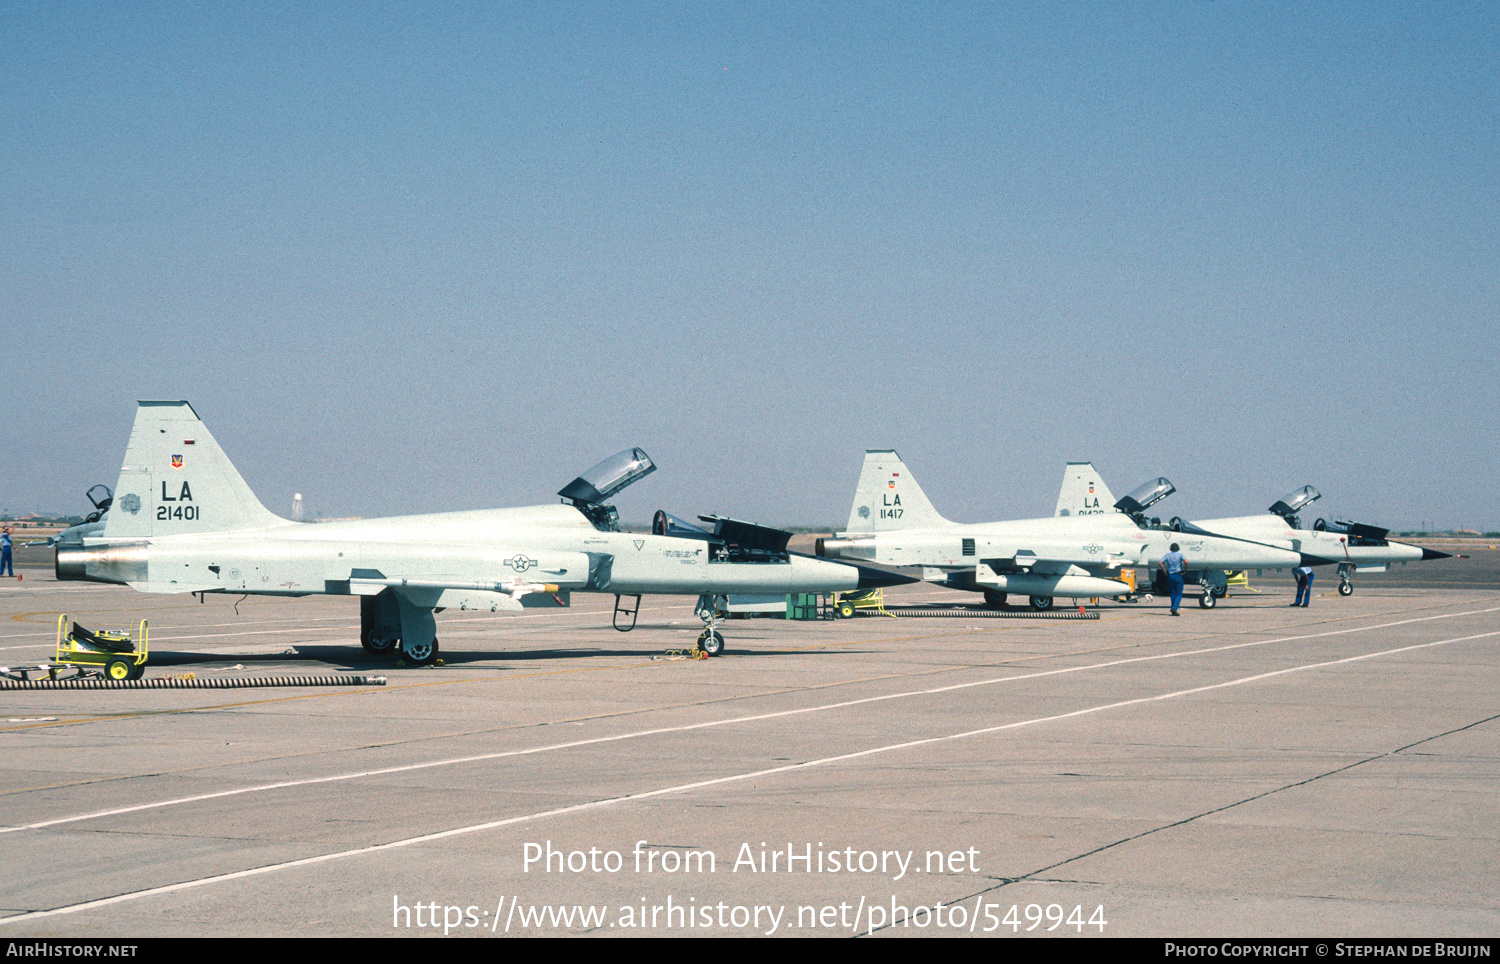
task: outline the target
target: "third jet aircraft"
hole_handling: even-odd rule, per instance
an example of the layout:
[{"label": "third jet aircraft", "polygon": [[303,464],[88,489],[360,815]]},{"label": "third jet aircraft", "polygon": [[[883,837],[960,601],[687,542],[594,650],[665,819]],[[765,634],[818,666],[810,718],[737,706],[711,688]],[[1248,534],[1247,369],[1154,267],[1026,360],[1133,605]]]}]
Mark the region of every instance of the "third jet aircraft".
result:
[{"label": "third jet aircraft", "polygon": [[[1189,537],[1204,535],[1236,539],[1300,553],[1308,565],[1337,564],[1340,580],[1338,592],[1346,596],[1353,592],[1352,576],[1357,569],[1377,573],[1391,564],[1447,558],[1449,554],[1388,540],[1389,529],[1353,522],[1316,520],[1309,529],[1303,527],[1299,513],[1322,495],[1310,484],[1285,495],[1267,509],[1268,514],[1192,521],[1173,518],[1163,527]],[[1150,483],[1115,504],[1091,463],[1070,463],[1058,498],[1057,516],[1099,511],[1101,497],[1112,512],[1142,512],[1136,499],[1142,491],[1154,489],[1154,483]],[[1169,489],[1151,502],[1171,493]],[[1149,523],[1161,526],[1159,518]]]}]

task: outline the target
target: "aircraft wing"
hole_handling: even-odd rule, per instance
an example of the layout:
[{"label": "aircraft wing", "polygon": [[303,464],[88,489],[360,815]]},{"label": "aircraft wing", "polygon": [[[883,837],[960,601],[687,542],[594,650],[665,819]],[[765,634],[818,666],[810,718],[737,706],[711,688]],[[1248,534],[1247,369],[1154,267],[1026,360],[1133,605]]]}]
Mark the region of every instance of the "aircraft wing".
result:
[{"label": "aircraft wing", "polygon": [[387,577],[376,571],[351,576],[348,589],[352,595],[375,596],[389,588],[415,605],[438,609],[444,608],[518,612],[526,608],[568,607],[570,593],[557,585],[531,581],[521,577],[496,582],[459,579]]},{"label": "aircraft wing", "polygon": [[1043,572],[1064,572],[1071,568],[1114,569],[1122,566],[1139,564],[1135,554],[1122,551],[1111,552],[1099,545],[1087,545],[1082,547],[1063,549],[1055,547],[1045,547],[1018,550],[1012,557],[988,558],[984,561],[993,567],[998,564],[1020,570]]},{"label": "aircraft wing", "polygon": [[1086,531],[1064,534],[1042,533],[1018,533],[1005,540],[990,539],[986,544],[976,546],[978,559],[959,560],[971,568],[978,561],[982,561],[996,571],[1011,571],[1045,573],[1066,573],[1073,569],[1079,572],[1098,572],[1149,563],[1146,539],[1127,542],[1119,538],[1102,537]]}]

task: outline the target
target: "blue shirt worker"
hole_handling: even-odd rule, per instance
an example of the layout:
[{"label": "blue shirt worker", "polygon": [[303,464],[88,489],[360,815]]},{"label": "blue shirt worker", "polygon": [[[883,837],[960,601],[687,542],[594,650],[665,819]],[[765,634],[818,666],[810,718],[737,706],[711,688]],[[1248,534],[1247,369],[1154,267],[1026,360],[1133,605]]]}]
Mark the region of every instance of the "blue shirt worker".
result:
[{"label": "blue shirt worker", "polygon": [[1175,542],[1170,545],[1170,551],[1161,558],[1159,566],[1166,575],[1170,589],[1171,601],[1171,616],[1178,616],[1184,589],[1184,579],[1186,560],[1179,550],[1179,545]]},{"label": "blue shirt worker", "polygon": [[1308,607],[1310,601],[1311,587],[1314,575],[1313,569],[1308,566],[1303,566],[1294,570],[1297,588],[1295,600],[1290,606]]},{"label": "blue shirt worker", "polygon": [[8,575],[14,576],[12,556],[13,544],[10,527],[5,527],[0,534],[0,576]]}]

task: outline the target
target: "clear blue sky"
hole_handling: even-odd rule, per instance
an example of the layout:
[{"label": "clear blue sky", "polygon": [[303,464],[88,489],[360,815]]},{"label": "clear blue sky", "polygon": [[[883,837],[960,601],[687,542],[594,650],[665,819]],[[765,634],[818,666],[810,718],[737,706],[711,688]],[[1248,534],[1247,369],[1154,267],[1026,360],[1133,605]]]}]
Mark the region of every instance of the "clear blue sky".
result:
[{"label": "clear blue sky", "polygon": [[713,511],[772,523],[842,523],[865,447],[896,447],[941,511],[960,522],[1050,514],[1065,460],[1093,459],[1117,493],[1163,473],[1181,490],[1162,510],[1191,517],[1257,512],[1295,485],[1318,485],[1327,512],[1383,524],[1499,527],[1500,377],[1500,4],[1321,3],[1005,4],[193,4],[8,2],[0,6],[0,298],[7,330],[0,510],[79,512],[88,485],[114,482],[137,398],[188,398],[268,507],[285,515],[297,490],[312,513],[370,515],[538,503],[591,463],[629,444],[646,447],[661,469],[619,500],[625,519]]}]

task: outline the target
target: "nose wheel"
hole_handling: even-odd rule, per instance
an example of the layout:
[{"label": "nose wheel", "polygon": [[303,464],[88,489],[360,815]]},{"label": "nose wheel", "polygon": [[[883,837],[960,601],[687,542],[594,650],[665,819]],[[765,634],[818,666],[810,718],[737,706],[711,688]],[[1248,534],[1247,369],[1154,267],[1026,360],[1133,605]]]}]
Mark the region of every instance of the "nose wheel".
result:
[{"label": "nose wheel", "polygon": [[[703,620],[705,627],[697,639],[697,647],[706,655],[711,657],[723,654],[726,648],[724,638],[717,628],[720,607],[718,603],[720,597],[705,594],[699,598],[695,613]],[[726,599],[724,608],[728,608]]]},{"label": "nose wheel", "polygon": [[725,649],[725,643],[724,638],[720,632],[712,628],[706,628],[699,636],[697,640],[698,648],[707,655],[711,657],[721,655]]}]

